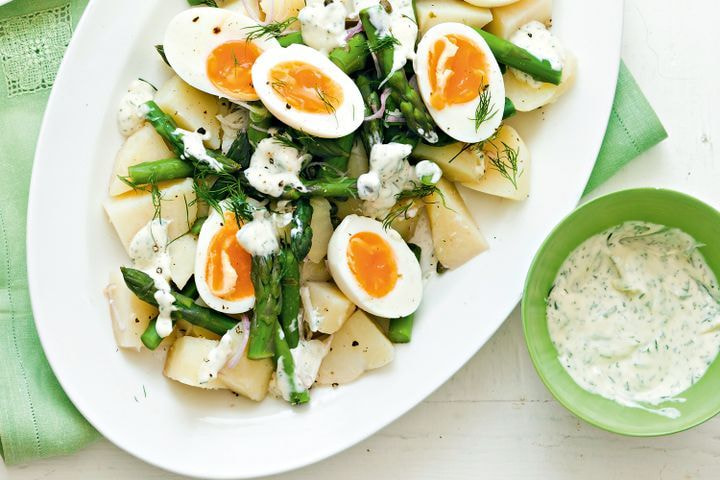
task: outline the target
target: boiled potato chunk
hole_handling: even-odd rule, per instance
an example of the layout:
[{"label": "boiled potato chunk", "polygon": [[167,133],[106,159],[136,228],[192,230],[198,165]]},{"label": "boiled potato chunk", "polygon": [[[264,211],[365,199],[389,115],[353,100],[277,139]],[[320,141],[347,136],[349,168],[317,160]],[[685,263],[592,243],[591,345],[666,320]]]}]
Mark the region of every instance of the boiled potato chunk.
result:
[{"label": "boiled potato chunk", "polygon": [[223,389],[227,387],[217,377],[205,383],[201,384],[199,380],[200,369],[206,359],[209,352],[219,344],[218,341],[197,337],[185,336],[177,339],[168,352],[164,367],[163,372],[166,377],[184,384],[190,386],[206,389]]},{"label": "boiled potato chunk", "polygon": [[[463,183],[463,185],[474,190],[514,200],[522,200],[528,197],[530,178],[530,152],[516,131],[510,126],[504,125],[498,130],[496,139],[484,143],[484,152],[488,159],[488,168],[485,174],[480,180],[470,183]],[[505,175],[501,172],[502,168],[506,171]]]},{"label": "boiled potato chunk", "polygon": [[488,248],[488,244],[476,225],[463,200],[456,188],[451,182],[442,178],[437,185],[442,195],[435,193],[431,196],[427,204],[427,212],[429,217],[436,254],[439,263],[448,268],[457,268]]},{"label": "boiled potato chunk", "polygon": [[449,22],[459,22],[477,28],[482,28],[492,20],[492,15],[489,9],[485,8],[480,8],[460,0],[417,0],[415,3],[415,9],[420,36],[433,26],[440,23]]},{"label": "boiled potato chunk", "polygon": [[337,208],[336,214],[338,218],[342,220],[347,216],[352,214],[363,215],[362,199],[354,198],[348,198],[347,200],[339,201],[334,201],[334,203]]},{"label": "boiled potato chunk", "polygon": [[[119,196],[108,198],[104,203],[104,208],[110,221],[114,227],[122,244],[129,253],[129,245],[134,235],[154,217],[156,211],[151,193],[146,191],[132,191]],[[196,197],[193,188],[193,182],[192,178],[187,178],[158,184],[160,195],[160,212],[163,219],[171,221],[168,227],[169,238],[173,239],[187,232],[196,218],[197,206],[194,202]]]},{"label": "boiled potato chunk", "polygon": [[444,178],[456,182],[471,182],[481,178],[485,170],[485,158],[481,151],[473,145],[466,144],[458,142],[443,146],[435,147],[420,143],[414,148],[412,156],[420,160],[425,159],[434,161],[442,170]]},{"label": "boiled potato chunk", "polygon": [[355,310],[355,306],[334,284],[325,282],[307,282],[301,289],[301,296],[305,318],[312,331],[331,334],[339,330]]},{"label": "boiled potato chunk", "polygon": [[220,122],[216,117],[219,112],[219,104],[216,97],[196,89],[187,84],[179,77],[175,76],[162,85],[155,95],[155,101],[164,112],[172,117],[179,127],[191,131],[196,131],[200,128],[204,128],[210,138],[204,142],[211,149],[220,149]]},{"label": "boiled potato chunk", "polygon": [[170,158],[175,156],[169,149],[162,138],[151,125],[146,124],[139,130],[126,139],[115,157],[115,162],[109,188],[109,193],[112,197],[132,190],[132,188],[117,177],[128,177],[128,167],[144,162]]},{"label": "boiled potato chunk", "polygon": [[347,321],[342,328],[333,335],[330,351],[324,359],[320,367],[317,378],[318,384],[345,384],[353,381],[366,371],[379,368],[386,365],[392,361],[394,356],[394,349],[392,344],[371,319],[362,310],[357,310]]},{"label": "boiled potato chunk", "polygon": [[[305,5],[305,0],[260,0],[259,3],[265,17],[265,21],[268,22],[268,16],[272,14],[272,22],[281,22],[291,17],[297,17],[298,13]],[[295,22],[289,27],[288,31],[298,30],[299,26],[299,22]]]},{"label": "boiled potato chunk", "polygon": [[406,214],[399,215],[390,223],[390,227],[399,233],[403,239],[407,241],[414,233],[417,222],[417,211],[423,207],[423,203],[420,201],[412,201],[413,205],[409,207]]},{"label": "boiled potato chunk", "polygon": [[307,282],[324,282],[330,280],[331,278],[330,274],[325,261],[323,261],[316,263],[306,259],[301,266],[301,283],[303,284]]},{"label": "boiled potato chunk", "polygon": [[350,153],[347,168],[347,174],[349,177],[356,178],[369,171],[369,160],[362,142],[356,140]]},{"label": "boiled potato chunk", "polygon": [[563,69],[561,83],[558,85],[547,83],[542,83],[538,89],[519,79],[510,71],[507,71],[503,77],[505,85],[506,96],[512,100],[517,110],[523,112],[531,111],[554,102],[569,89],[575,79],[576,61],[572,54],[566,53],[566,57]]},{"label": "boiled potato chunk", "polygon": [[519,0],[465,0],[465,2],[475,6],[488,8],[499,7],[507,5],[512,4]]},{"label": "boiled potato chunk", "polygon": [[128,289],[118,268],[110,273],[109,283],[105,290],[105,294],[109,305],[114,336],[117,344],[120,348],[140,350],[143,345],[140,338],[152,318],[158,314],[157,308],[140,300]]},{"label": "boiled potato chunk", "polygon": [[486,30],[497,36],[507,39],[513,34],[522,26],[534,20],[549,25],[552,17],[552,0],[520,0],[508,5],[492,9],[493,20],[487,25]]},{"label": "boiled potato chunk", "polygon": [[244,354],[237,364],[233,368],[225,367],[219,371],[219,378],[221,382],[234,392],[255,401],[262,401],[267,394],[270,381],[274,369],[273,361],[269,358],[258,360],[248,359]]},{"label": "boiled potato chunk", "polygon": [[331,212],[331,206],[327,199],[318,197],[314,197],[309,200],[313,210],[311,221],[311,226],[313,234],[311,248],[307,256],[309,260],[317,263],[324,259],[327,253],[328,243],[333,231],[330,212]]},{"label": "boiled potato chunk", "polygon": [[194,272],[195,256],[197,248],[197,239],[194,235],[188,234],[174,240],[168,247],[168,252],[171,261],[170,266],[170,271],[171,279],[179,289],[183,288]]}]

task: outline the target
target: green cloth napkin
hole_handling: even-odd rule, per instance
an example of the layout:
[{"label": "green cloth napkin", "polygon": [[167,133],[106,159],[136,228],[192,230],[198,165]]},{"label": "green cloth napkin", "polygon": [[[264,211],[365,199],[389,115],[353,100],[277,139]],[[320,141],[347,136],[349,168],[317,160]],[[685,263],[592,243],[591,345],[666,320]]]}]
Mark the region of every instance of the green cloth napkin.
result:
[{"label": "green cloth napkin", "polygon": [[[0,451],[9,465],[47,456],[70,453],[79,449],[99,436],[68,400],[50,369],[42,351],[33,322],[28,294],[25,253],[25,229],[28,188],[34,149],[41,119],[54,76],[75,25],[88,0],[16,0],[0,9],[0,173],[0,318],[0,446]],[[665,131],[628,71],[623,64],[620,72],[614,105],[602,149],[588,186],[589,190],[605,180],[631,159],[666,137]]]}]

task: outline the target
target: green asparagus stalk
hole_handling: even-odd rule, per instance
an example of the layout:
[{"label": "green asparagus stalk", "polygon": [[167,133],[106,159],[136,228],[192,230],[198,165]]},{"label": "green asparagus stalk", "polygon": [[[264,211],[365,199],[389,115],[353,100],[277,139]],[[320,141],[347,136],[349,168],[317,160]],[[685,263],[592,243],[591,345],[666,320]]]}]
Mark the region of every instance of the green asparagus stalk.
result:
[{"label": "green asparagus stalk", "polygon": [[348,75],[358,71],[363,70],[366,66],[369,55],[369,51],[367,47],[367,37],[362,33],[358,33],[349,39],[345,47],[338,47],[332,50],[329,54],[329,59]]},{"label": "green asparagus stalk", "polygon": [[[184,134],[180,132],[174,120],[168,115],[153,101],[149,101],[144,104],[145,112],[145,118],[165,140],[170,146],[174,153],[181,158],[185,157],[183,139]],[[222,165],[224,172],[231,173],[240,170],[240,165],[221,153],[211,150],[206,150],[207,155]],[[204,162],[195,157],[184,158],[191,162],[196,166],[203,165]]]},{"label": "green asparagus stalk", "polygon": [[[294,405],[303,404],[309,402],[309,395],[308,391],[297,384],[297,378],[295,372],[295,365],[290,348],[286,340],[280,324],[276,321],[272,328],[274,332],[275,358],[276,356],[278,371],[281,367],[285,377],[290,384],[290,389],[289,402]],[[282,381],[279,377],[277,381]]]},{"label": "green asparagus stalk", "polygon": [[249,121],[247,133],[249,143],[252,147],[257,148],[258,143],[262,140],[269,137],[268,129],[270,128],[272,120],[272,114],[259,102],[253,102],[249,111]]},{"label": "green asparagus stalk", "polygon": [[387,35],[380,36],[381,32],[375,27],[370,19],[373,9],[382,9],[382,5],[376,5],[365,9],[360,12],[360,18],[367,36],[370,50],[375,52],[382,72],[396,102],[400,107],[401,111],[409,111],[405,116],[408,127],[415,133],[430,143],[435,143],[438,137],[434,123],[418,93],[410,86],[404,68],[392,72],[393,58],[393,48],[392,44],[382,47],[381,42]]},{"label": "green asparagus stalk", "polygon": [[319,196],[329,198],[345,198],[357,196],[357,180],[350,178],[332,178],[334,179],[307,180],[303,182],[307,190],[303,192],[293,189],[286,190],[282,196],[283,199],[294,200],[305,197]]},{"label": "green asparagus stalk", "polygon": [[197,217],[190,229],[190,233],[195,236],[199,235],[203,225],[207,219],[209,217],[205,216],[200,216],[202,217]]},{"label": "green asparagus stalk", "polygon": [[243,169],[248,168],[253,151],[253,150],[248,137],[248,131],[244,132],[239,132],[238,135],[231,145],[227,152],[227,156],[240,164]]},{"label": "green asparagus stalk", "polygon": [[311,222],[313,211],[312,207],[307,199],[300,199],[297,203],[291,222],[290,239],[290,245],[293,253],[298,262],[303,261],[311,249],[313,234],[311,226]]},{"label": "green asparagus stalk", "polygon": [[158,182],[188,177],[192,176],[194,172],[192,164],[180,159],[172,158],[159,160],[144,162],[128,167],[128,176],[130,181],[137,185],[143,185]]},{"label": "green asparagus stalk", "polygon": [[[365,101],[365,117],[371,116],[381,108],[381,103],[380,98],[376,90],[372,88],[370,79],[364,75],[359,75],[356,81],[356,83]],[[368,156],[374,145],[383,143],[383,132],[382,119],[367,120],[362,123],[362,141]]]},{"label": "green asparagus stalk", "polygon": [[[415,313],[402,317],[389,320],[388,337],[393,343],[409,343],[411,340]],[[408,245],[415,255],[419,262],[421,251],[420,247],[414,244],[408,244]]]},{"label": "green asparagus stalk", "polygon": [[198,296],[198,291],[196,283],[193,275],[188,281],[181,291],[180,294],[184,296],[195,300]]},{"label": "green asparagus stalk", "polygon": [[276,37],[281,47],[287,47],[293,44],[302,44],[304,43],[301,32],[294,32]]},{"label": "green asparagus stalk", "polygon": [[[211,309],[195,304],[194,299],[177,292],[171,292],[175,299],[174,306],[176,310],[171,313],[172,321],[183,320],[211,331],[217,334],[222,335],[237,324],[235,320]],[[147,273],[131,268],[121,267],[121,272],[128,288],[141,300],[152,305],[158,306],[154,296],[157,290],[153,279]],[[155,323],[153,320],[141,338],[148,348],[155,349],[162,339],[155,330]]]},{"label": "green asparagus stalk", "polygon": [[277,323],[281,308],[281,288],[282,266],[279,257],[275,254],[266,256],[253,256],[252,261],[251,279],[255,290],[255,302],[254,313],[251,325],[247,358],[254,359],[268,358],[274,356],[273,337],[274,327]]},{"label": "green asparagus stalk", "polygon": [[516,109],[514,104],[511,99],[506,97],[505,99],[503,115],[503,120],[511,117],[515,115],[516,113]]},{"label": "green asparagus stalk", "polygon": [[553,69],[549,61],[545,59],[541,60],[526,50],[508,41],[476,27],[476,31],[484,38],[496,59],[501,63],[519,70],[528,74],[538,81],[560,85],[562,78],[562,70]]}]

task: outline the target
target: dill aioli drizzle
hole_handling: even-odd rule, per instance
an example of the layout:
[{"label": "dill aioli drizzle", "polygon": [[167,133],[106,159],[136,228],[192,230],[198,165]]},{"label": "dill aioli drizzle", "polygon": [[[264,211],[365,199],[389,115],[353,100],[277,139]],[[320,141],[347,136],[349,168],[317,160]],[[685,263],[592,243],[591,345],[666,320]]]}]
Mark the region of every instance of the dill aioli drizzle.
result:
[{"label": "dill aioli drizzle", "polygon": [[702,377],[720,350],[720,291],[716,278],[697,249],[699,245],[692,237],[678,229],[650,223],[632,221],[618,225],[588,239],[572,252],[562,265],[547,300],[547,318],[550,337],[558,352],[558,360],[577,384],[588,392],[598,394],[621,404],[676,419],[681,413],[673,407],[654,408],[664,402],[685,402],[678,395]]}]

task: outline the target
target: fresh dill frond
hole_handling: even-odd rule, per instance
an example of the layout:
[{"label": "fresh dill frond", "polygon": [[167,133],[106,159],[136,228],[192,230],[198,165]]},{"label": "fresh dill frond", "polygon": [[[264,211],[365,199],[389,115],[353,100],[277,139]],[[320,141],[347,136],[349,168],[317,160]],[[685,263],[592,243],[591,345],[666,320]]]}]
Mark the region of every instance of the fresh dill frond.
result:
[{"label": "fresh dill frond", "polygon": [[324,105],[328,113],[332,113],[333,115],[337,112],[334,104],[339,102],[336,98],[328,94],[318,87],[315,87],[315,91],[318,97]]},{"label": "fresh dill frond", "polygon": [[448,163],[452,163],[455,159],[468,150],[475,148],[477,148],[477,144],[467,143],[457,152],[448,162]]},{"label": "fresh dill frond", "polygon": [[191,6],[204,5],[211,7],[219,8],[215,0],[188,0],[188,2]]},{"label": "fresh dill frond", "polygon": [[394,36],[390,34],[381,37],[373,44],[368,44],[369,51],[373,53],[377,53],[381,51],[395,46],[400,44],[399,40]]},{"label": "fresh dill frond", "polygon": [[290,26],[298,20],[297,18],[293,16],[283,21],[273,22],[266,25],[256,25],[243,28],[249,32],[246,38],[247,41],[251,41],[263,38],[276,38],[283,34]]},{"label": "fresh dill frond", "polygon": [[411,218],[410,212],[414,206],[414,200],[421,200],[426,204],[432,203],[425,199],[432,195],[437,194],[445,206],[445,200],[444,195],[440,189],[434,184],[428,185],[417,182],[413,182],[413,188],[402,191],[396,195],[397,202],[390,210],[382,221],[383,227],[387,229],[396,219],[403,218]]},{"label": "fresh dill frond", "polygon": [[271,83],[271,87],[272,87],[274,91],[281,95],[283,94],[283,90],[287,87],[287,82],[277,79]]},{"label": "fresh dill frond", "polygon": [[501,141],[499,146],[493,141],[488,142],[487,140],[483,143],[489,143],[495,151],[493,154],[486,152],[486,156],[490,162],[491,166],[499,172],[501,176],[509,180],[517,191],[517,182],[518,176],[523,173],[518,171],[518,157],[520,152],[520,148],[514,149],[506,143]]},{"label": "fresh dill frond", "polygon": [[471,120],[474,120],[475,126],[475,130],[478,131],[481,125],[485,122],[489,120],[497,114],[497,109],[491,109],[491,97],[489,89],[489,84],[485,84],[478,92],[479,98],[479,102],[476,108],[475,115]]},{"label": "fresh dill frond", "polygon": [[296,150],[301,151],[302,149],[299,145],[295,143],[294,139],[292,137],[289,133],[285,132],[285,133],[275,135],[271,137],[274,142],[283,146],[296,149]]}]

